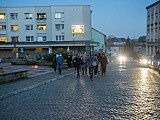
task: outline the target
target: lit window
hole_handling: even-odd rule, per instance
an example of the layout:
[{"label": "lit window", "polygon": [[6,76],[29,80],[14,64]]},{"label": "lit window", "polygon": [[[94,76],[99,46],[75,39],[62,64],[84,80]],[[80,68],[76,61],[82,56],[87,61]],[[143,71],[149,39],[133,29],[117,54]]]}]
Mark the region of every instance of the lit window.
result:
[{"label": "lit window", "polygon": [[63,41],[64,39],[64,35],[57,35],[56,37],[56,41]]},{"label": "lit window", "polygon": [[38,41],[46,41],[46,36],[39,36],[38,39]]},{"label": "lit window", "polygon": [[26,25],[26,30],[33,30],[33,25]]},{"label": "lit window", "polygon": [[0,13],[0,19],[5,19],[5,13]]},{"label": "lit window", "polygon": [[3,36],[0,37],[0,42],[7,42],[7,37]]},{"label": "lit window", "polygon": [[37,25],[37,30],[46,30],[46,25]]},{"label": "lit window", "polygon": [[17,25],[11,25],[11,30],[14,31],[18,31],[19,30],[19,26]]},{"label": "lit window", "polygon": [[57,31],[65,29],[64,28],[64,24],[55,24],[55,27]]},{"label": "lit window", "polygon": [[15,37],[11,37],[12,42],[19,42],[19,36],[13,36]]},{"label": "lit window", "polygon": [[31,13],[25,13],[25,19],[32,19],[33,18],[33,14]]},{"label": "lit window", "polygon": [[6,31],[6,25],[0,25],[0,31]]},{"label": "lit window", "polygon": [[10,18],[13,19],[18,19],[18,13],[10,13]]},{"label": "lit window", "polygon": [[56,12],[55,15],[55,19],[59,19],[64,18],[64,12]]},{"label": "lit window", "polygon": [[34,41],[34,37],[32,36],[26,36],[26,40],[27,42]]}]

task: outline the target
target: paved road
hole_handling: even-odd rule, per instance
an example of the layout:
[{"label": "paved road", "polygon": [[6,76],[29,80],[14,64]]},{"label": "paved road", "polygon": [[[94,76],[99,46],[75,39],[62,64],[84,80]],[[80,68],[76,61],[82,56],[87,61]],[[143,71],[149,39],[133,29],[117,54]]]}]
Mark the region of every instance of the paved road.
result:
[{"label": "paved road", "polygon": [[[53,120],[109,120],[107,119],[116,120],[132,119],[135,120],[160,120],[160,90],[159,92],[160,84],[160,75],[156,72],[151,69],[145,68],[140,67],[138,63],[134,61],[128,61],[123,64],[116,63],[114,62],[109,64],[107,68],[107,76],[102,76],[98,75],[92,82],[87,75],[81,75],[81,79],[76,79],[75,74],[73,69],[71,72],[65,71],[61,78],[57,79],[49,79],[54,74],[46,74],[39,77],[33,77],[30,79],[35,80],[42,79],[45,81],[49,80],[48,83],[41,85],[32,89],[26,89],[26,90],[0,100],[0,116],[2,120]],[[12,83],[11,87],[16,86]],[[57,76],[56,78],[61,76]],[[4,86],[0,86],[1,88]]]}]

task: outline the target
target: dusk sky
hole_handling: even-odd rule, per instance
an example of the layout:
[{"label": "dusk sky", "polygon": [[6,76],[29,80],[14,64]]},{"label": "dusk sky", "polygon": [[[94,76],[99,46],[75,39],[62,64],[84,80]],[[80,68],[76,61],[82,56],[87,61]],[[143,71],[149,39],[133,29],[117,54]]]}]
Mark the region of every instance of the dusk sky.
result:
[{"label": "dusk sky", "polygon": [[90,5],[93,12],[92,13],[92,27],[103,33],[107,35],[107,36],[112,35],[116,37],[120,37],[127,38],[128,36],[132,39],[140,38],[138,37],[141,36],[146,35],[146,18],[147,14],[146,7],[158,1],[159,0],[0,0],[0,7],[4,7],[23,6],[41,6],[60,5]]}]

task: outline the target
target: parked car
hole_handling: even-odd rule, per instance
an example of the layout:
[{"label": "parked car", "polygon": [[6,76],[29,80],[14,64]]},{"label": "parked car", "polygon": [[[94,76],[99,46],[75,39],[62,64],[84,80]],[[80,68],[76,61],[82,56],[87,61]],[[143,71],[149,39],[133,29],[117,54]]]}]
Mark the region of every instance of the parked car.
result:
[{"label": "parked car", "polygon": [[149,61],[151,57],[146,55],[142,55],[139,60],[140,64],[143,66],[148,67],[149,65]]},{"label": "parked car", "polygon": [[2,60],[0,57],[0,62],[1,64]]},{"label": "parked car", "polygon": [[154,56],[152,56],[149,62],[149,67],[153,69],[158,71],[160,74],[160,54]]}]

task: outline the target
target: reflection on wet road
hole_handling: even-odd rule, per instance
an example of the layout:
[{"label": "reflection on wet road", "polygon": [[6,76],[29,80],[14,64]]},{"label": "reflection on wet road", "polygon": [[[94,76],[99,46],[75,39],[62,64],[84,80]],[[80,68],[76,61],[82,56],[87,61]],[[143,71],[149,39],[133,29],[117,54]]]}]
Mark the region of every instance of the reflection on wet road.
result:
[{"label": "reflection on wet road", "polygon": [[84,74],[85,75],[81,74],[81,78],[79,79],[76,78],[76,74],[74,74],[67,76],[62,79],[40,87],[22,93],[6,99],[1,101],[0,106],[0,115],[2,119],[9,119],[10,117],[14,119],[42,119],[44,118],[60,120],[96,120],[160,120],[160,75],[152,69],[140,67],[138,63],[134,61],[127,61],[123,63],[113,62],[107,65],[107,76],[101,76],[100,74],[91,81],[88,75]]}]

